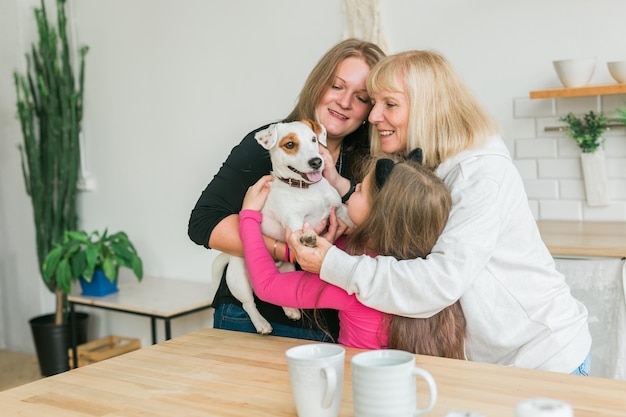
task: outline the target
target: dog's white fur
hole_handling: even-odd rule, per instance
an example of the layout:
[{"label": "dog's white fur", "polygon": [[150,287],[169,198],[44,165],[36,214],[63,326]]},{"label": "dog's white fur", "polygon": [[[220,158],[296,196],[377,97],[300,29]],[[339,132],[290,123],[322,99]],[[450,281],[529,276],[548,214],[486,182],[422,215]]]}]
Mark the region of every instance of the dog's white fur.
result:
[{"label": "dog's white fur", "polygon": [[[350,219],[338,193],[322,175],[324,162],[319,150],[319,143],[326,147],[326,130],[321,124],[308,120],[295,122],[271,124],[267,129],[258,132],[255,136],[260,145],[269,150],[273,169],[271,173],[275,178],[263,210],[262,232],[279,241],[284,241],[286,227],[296,230],[301,229],[304,221],[314,226],[328,217],[332,207],[336,207],[337,217],[351,226]],[[256,308],[247,270],[243,258],[230,256],[222,253],[213,261],[212,274],[214,280],[220,280],[225,266],[229,264],[225,279],[231,292],[240,302],[250,317],[258,333],[265,334],[271,333],[272,327]],[[285,314],[290,318],[296,320],[300,318],[300,310],[284,307]],[[294,265],[286,262],[276,263],[282,272],[295,270]],[[283,181],[291,179],[297,184],[302,181],[308,184],[308,188],[298,188]]]}]

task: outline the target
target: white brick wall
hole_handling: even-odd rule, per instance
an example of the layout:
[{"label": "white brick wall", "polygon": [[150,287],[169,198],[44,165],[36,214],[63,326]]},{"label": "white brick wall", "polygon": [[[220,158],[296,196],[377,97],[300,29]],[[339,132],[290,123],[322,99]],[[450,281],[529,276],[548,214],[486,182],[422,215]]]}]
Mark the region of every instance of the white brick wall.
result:
[{"label": "white brick wall", "polygon": [[607,175],[609,181],[610,205],[601,207],[590,207],[586,203],[580,160],[580,150],[574,140],[567,137],[562,132],[546,131],[546,127],[558,127],[564,124],[557,120],[569,112],[580,115],[591,110],[604,113],[608,118],[615,117],[615,110],[619,107],[626,106],[626,95],[601,96],[549,99],[514,98],[513,103],[514,117],[520,128],[516,132],[524,132],[513,138],[512,152],[515,163],[524,181],[531,209],[538,220],[611,221],[626,221],[626,128],[614,128],[606,132],[604,136],[606,140],[603,146],[606,156]]}]

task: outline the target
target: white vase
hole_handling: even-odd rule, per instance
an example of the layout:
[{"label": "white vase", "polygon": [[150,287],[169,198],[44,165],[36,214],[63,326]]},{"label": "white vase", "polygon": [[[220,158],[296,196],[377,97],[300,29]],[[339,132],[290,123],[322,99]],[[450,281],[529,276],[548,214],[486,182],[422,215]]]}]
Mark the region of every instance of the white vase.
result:
[{"label": "white vase", "polygon": [[592,153],[581,153],[581,163],[585,188],[587,203],[590,206],[604,206],[609,205],[610,201],[608,189],[608,182],[606,170],[605,154],[603,150],[599,149]]}]

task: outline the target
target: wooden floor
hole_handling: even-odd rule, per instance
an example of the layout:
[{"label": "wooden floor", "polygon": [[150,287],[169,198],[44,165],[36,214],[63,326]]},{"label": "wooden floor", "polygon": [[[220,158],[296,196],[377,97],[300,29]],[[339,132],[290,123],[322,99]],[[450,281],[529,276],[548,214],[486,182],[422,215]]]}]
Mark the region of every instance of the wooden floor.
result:
[{"label": "wooden floor", "polygon": [[0,350],[0,391],[15,387],[23,384],[37,380],[42,378],[37,360],[36,355],[22,353],[5,350]]}]

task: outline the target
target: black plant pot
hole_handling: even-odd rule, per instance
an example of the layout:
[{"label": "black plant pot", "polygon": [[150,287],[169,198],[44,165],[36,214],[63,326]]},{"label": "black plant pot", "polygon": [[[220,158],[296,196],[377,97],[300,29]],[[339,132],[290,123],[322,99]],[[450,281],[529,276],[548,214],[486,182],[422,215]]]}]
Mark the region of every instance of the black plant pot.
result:
[{"label": "black plant pot", "polygon": [[[71,346],[71,324],[55,325],[55,314],[48,314],[33,318],[29,321],[36,349],[40,370],[42,376],[49,376],[70,370],[69,361],[68,350]],[[85,343],[87,339],[88,313],[75,312],[77,323],[77,344]]]}]

